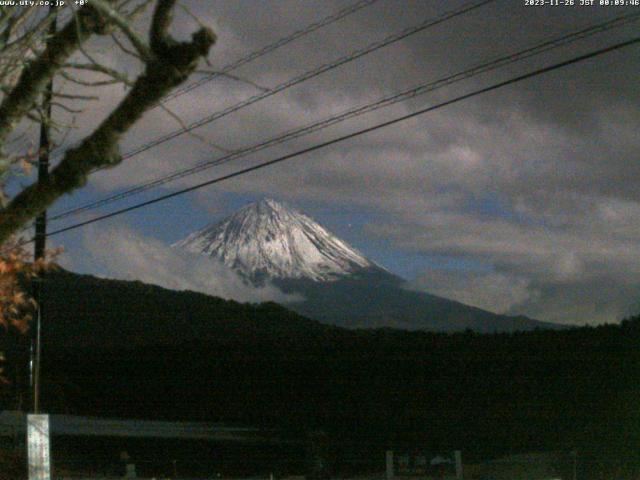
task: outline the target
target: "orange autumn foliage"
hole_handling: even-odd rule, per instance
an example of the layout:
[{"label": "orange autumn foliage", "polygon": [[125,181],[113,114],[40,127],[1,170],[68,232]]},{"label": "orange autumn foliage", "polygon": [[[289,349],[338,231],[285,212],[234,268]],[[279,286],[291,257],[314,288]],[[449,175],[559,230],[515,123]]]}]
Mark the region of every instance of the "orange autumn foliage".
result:
[{"label": "orange autumn foliage", "polygon": [[[26,250],[24,242],[13,239],[0,246],[0,327],[6,330],[13,329],[23,334],[27,332],[29,324],[32,319],[36,303],[29,293],[25,291],[24,286],[35,279],[43,273],[54,268],[53,259],[60,251],[48,251],[44,258],[34,261],[30,261],[31,253]],[[7,382],[0,367],[0,383]],[[2,355],[0,351],[0,363],[2,360]]]}]

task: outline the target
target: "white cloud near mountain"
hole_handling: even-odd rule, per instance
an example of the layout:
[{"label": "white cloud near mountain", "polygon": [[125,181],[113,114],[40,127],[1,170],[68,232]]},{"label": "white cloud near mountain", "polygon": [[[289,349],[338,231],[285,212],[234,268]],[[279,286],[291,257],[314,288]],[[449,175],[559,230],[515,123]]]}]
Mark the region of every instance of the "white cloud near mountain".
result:
[{"label": "white cloud near mountain", "polygon": [[[541,216],[538,224],[513,220],[454,213],[424,216],[410,212],[396,222],[368,226],[370,234],[392,239],[399,249],[469,261],[490,267],[492,274],[476,273],[473,268],[458,272],[427,270],[415,284],[422,289],[464,302],[474,301],[476,305],[503,313],[527,315],[534,318],[563,323],[593,324],[616,321],[637,312],[640,295],[640,240],[638,232],[633,232],[628,222],[634,209],[628,210],[625,204],[612,204],[603,210],[604,200],[571,218]],[[501,293],[495,289],[500,283],[504,289]],[[607,218],[616,217],[608,220],[601,217],[602,212]],[[546,219],[558,221],[554,225]],[[493,301],[496,306],[488,308]]]},{"label": "white cloud near mountain", "polygon": [[523,277],[511,277],[507,275],[493,272],[489,273],[439,269],[432,268],[424,271],[420,276],[410,283],[410,288],[420,291],[426,290],[433,294],[456,300],[462,303],[495,312],[500,313],[509,312],[512,307],[519,305],[528,300],[535,300],[539,293],[531,288],[528,280]]},{"label": "white cloud near mountain", "polygon": [[[175,290],[188,290],[217,296],[242,302],[254,302],[273,301],[281,302],[292,301],[294,297],[285,294],[270,284],[260,287],[249,286],[239,276],[216,260],[204,256],[190,254],[176,250],[155,239],[143,236],[129,227],[121,227],[101,228],[99,232],[89,228],[84,236],[84,251],[89,255],[81,260],[86,264],[90,264],[108,277],[126,280],[137,280]],[[68,260],[64,266],[74,267],[73,261]]]},{"label": "white cloud near mountain", "polygon": [[[601,323],[632,313],[639,298],[640,192],[637,185],[640,176],[639,93],[637,86],[638,57],[635,50],[620,50],[420,117],[215,186],[215,195],[266,195],[287,200],[295,206],[301,203],[375,211],[382,218],[366,231],[402,252],[469,260],[495,273],[487,277],[469,270],[466,281],[449,272],[425,271],[415,284],[453,299],[478,301],[491,310],[505,310],[551,321]],[[201,137],[230,149],[251,145],[280,133],[427,80],[434,80],[478,63],[624,13],[605,8],[532,10],[505,1],[496,3],[407,39],[196,130]],[[381,2],[233,73],[270,88],[280,82],[462,3],[405,1],[399,9],[396,2]],[[199,19],[216,27],[219,39],[211,54],[212,68],[218,68],[346,5],[348,1],[200,2],[185,0]],[[229,165],[180,180],[166,188],[183,187],[386,120],[542,66],[612,44],[635,33],[638,25],[631,23],[539,57],[357,119]],[[99,195],[223,155],[197,138],[184,135],[131,159],[117,168],[97,173],[91,181]],[[259,92],[245,83],[220,78],[167,104],[188,124]],[[124,141],[123,152],[179,127],[164,111],[150,112]],[[185,200],[195,209],[210,208],[209,188]],[[192,31],[194,23],[184,22],[175,28],[180,34]],[[482,204],[493,201],[498,205],[488,209]],[[367,243],[356,245],[366,252]],[[499,295],[497,285],[507,290]]]}]

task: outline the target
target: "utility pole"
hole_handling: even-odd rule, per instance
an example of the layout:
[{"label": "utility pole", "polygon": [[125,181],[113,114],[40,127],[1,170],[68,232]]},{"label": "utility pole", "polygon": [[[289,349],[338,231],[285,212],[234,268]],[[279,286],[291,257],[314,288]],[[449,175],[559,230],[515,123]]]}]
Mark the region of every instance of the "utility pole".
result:
[{"label": "utility pole", "polygon": [[[40,407],[41,339],[41,330],[43,310],[42,301],[43,278],[38,278],[34,283],[34,296],[37,303],[36,322],[31,354],[33,409],[33,413],[39,413]],[[51,147],[50,129],[53,91],[53,80],[52,78],[44,90],[42,107],[43,118],[40,125],[40,131],[38,165],[38,182],[47,181],[49,174],[49,158]],[[45,257],[46,245],[46,230],[47,214],[46,209],[35,218],[35,241],[34,256],[36,261]],[[48,31],[48,37],[51,38],[56,32],[56,17],[54,2],[51,2],[49,14],[53,16]]]},{"label": "utility pole", "polygon": [[386,463],[386,471],[385,480],[394,480],[394,452],[391,450],[387,450],[386,453],[385,457]]},{"label": "utility pole", "polygon": [[455,466],[456,478],[458,480],[463,480],[463,472],[462,455],[460,450],[456,450],[454,453]]},{"label": "utility pole", "polygon": [[[42,305],[43,278],[34,281],[34,297],[37,303],[35,332],[32,336],[32,343],[30,363],[31,369],[33,405],[32,414],[27,415],[27,456],[28,476],[29,480],[51,480],[50,441],[50,422],[49,415],[40,415],[41,347]],[[43,92],[38,162],[38,182],[46,181],[49,174],[49,156],[51,147],[50,136],[51,112],[53,89],[53,79],[50,79]],[[46,235],[46,210],[36,216],[35,227],[35,247],[34,256],[36,261],[45,257]],[[48,32],[47,45],[56,31],[56,8],[52,0],[48,14],[52,17]]]}]

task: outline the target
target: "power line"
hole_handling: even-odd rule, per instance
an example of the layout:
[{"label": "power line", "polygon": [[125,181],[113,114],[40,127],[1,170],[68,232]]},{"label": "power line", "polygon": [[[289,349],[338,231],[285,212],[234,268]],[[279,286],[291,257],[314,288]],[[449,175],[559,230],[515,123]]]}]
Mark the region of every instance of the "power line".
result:
[{"label": "power line", "polygon": [[[475,3],[468,3],[455,10],[449,11],[437,17],[427,19],[417,25],[405,29],[398,33],[388,36],[381,40],[355,51],[332,62],[313,69],[282,83],[274,88],[260,94],[252,96],[247,99],[190,124],[187,126],[148,142],[122,155],[122,160],[128,159],[172,139],[189,132],[199,127],[212,122],[250,105],[333,69],[406,38],[412,35],[493,2],[497,0],[483,0]],[[101,167],[94,171],[99,171],[110,167]],[[57,219],[62,218],[57,215]]]},{"label": "power line", "polygon": [[[182,128],[164,135],[142,145],[122,155],[122,160],[128,159],[161,144],[235,112],[246,107],[320,75],[415,34],[486,5],[497,0],[484,0],[474,3],[468,3],[457,9],[444,13],[437,17],[424,20],[419,24],[405,29],[397,33],[357,50],[330,63],[325,64],[284,82],[269,90],[253,96],[233,105],[194,122]],[[102,170],[109,167],[103,167],[95,170]]]},{"label": "power line", "polygon": [[430,112],[488,92],[510,85],[593,58],[640,43],[640,37],[636,37],[630,40],[623,42],[566,60],[547,67],[540,68],[530,72],[454,98],[400,117],[345,135],[297,151],[214,179],[174,192],[82,222],[50,232],[46,236],[51,236],[72,230],[110,218],[144,207],[214,184],[276,164],[356,137],[361,135],[375,131]]},{"label": "power line", "polygon": [[[42,334],[43,312],[42,291],[44,287],[41,278],[34,285],[34,297],[36,301],[36,323],[32,338],[34,350],[30,360],[33,370],[32,398],[34,414],[40,413],[42,350]],[[40,131],[38,163],[38,182],[45,181],[49,178],[49,161],[51,146],[52,103],[54,82],[52,76],[47,83],[42,97],[42,107],[44,111],[44,117],[40,125]],[[35,219],[35,242],[34,261],[42,260],[45,256],[47,217],[47,211],[43,210]],[[49,49],[57,30],[56,6],[52,2],[49,8],[49,13],[52,17],[47,33],[46,47]]]},{"label": "power line", "polygon": [[180,170],[137,185],[118,193],[90,203],[76,207],[51,217],[51,220],[57,220],[118,201],[181,178],[209,169],[267,148],[323,129],[338,123],[405,100],[502,67],[515,62],[558,48],[601,32],[615,28],[640,19],[640,12],[625,15],[549,40],[537,44],[526,49],[490,60],[438,80],[420,84],[402,92],[387,96],[366,105],[353,108],[320,121],[284,133],[278,136],[246,148],[232,152],[218,159],[206,161],[192,167]]},{"label": "power line", "polygon": [[164,97],[163,101],[168,101],[180,96],[193,90],[219,76],[230,72],[237,69],[246,64],[280,48],[290,43],[299,38],[331,24],[345,17],[377,2],[379,0],[362,0],[331,15],[326,17],[319,21],[308,25],[304,28],[296,31],[288,36],[284,37],[229,64],[224,67],[218,72],[211,73],[197,81],[176,90]]},{"label": "power line", "polygon": [[356,12],[372,5],[380,0],[361,0],[351,5],[344,8],[316,22],[314,22],[270,44],[252,52],[224,66],[218,71],[210,73],[197,81],[182,87],[168,94],[160,100],[156,106],[168,101],[174,99],[199,87],[218,77],[227,75],[233,71],[286,45],[304,36],[314,32],[324,27],[334,23]]},{"label": "power line", "polygon": [[[430,18],[414,26],[406,28],[398,33],[390,35],[381,40],[368,45],[334,61],[311,70],[284,82],[273,88],[233,105],[172,132],[164,135],[142,145],[122,155],[122,160],[128,159],[188,132],[226,116],[252,104],[281,92],[285,90],[366,55],[376,51],[410,36],[479,8],[497,0],[483,0],[475,3],[468,3],[457,9],[446,12],[434,18]],[[94,173],[110,167],[97,168]],[[57,216],[51,218],[52,220],[62,218]]]}]

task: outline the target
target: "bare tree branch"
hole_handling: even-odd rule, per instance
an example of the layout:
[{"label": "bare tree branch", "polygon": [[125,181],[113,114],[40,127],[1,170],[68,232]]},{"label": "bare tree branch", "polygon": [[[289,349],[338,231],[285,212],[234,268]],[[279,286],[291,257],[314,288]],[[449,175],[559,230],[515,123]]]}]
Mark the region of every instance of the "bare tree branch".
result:
[{"label": "bare tree branch", "polygon": [[111,36],[111,37],[116,45],[125,53],[142,62],[144,62],[143,61],[142,57],[135,52],[125,46],[115,33],[114,32]]},{"label": "bare tree branch", "polygon": [[[117,82],[121,82],[132,87],[133,83],[128,76],[116,70],[101,64],[94,63],[90,64],[83,64],[71,63],[64,66],[67,68],[86,71],[90,71],[107,75]],[[63,71],[60,73],[70,80],[76,83],[89,86],[96,86],[97,82],[92,82],[79,79],[70,75]]]},{"label": "bare tree branch", "polygon": [[54,95],[58,97],[67,99],[72,100],[83,100],[87,101],[92,100],[99,100],[99,97],[94,95],[69,94],[61,92],[54,92]]},{"label": "bare tree branch", "polygon": [[180,127],[186,131],[188,135],[203,143],[212,147],[217,150],[221,151],[228,154],[233,152],[231,150],[221,146],[209,140],[193,131],[188,131],[187,124],[181,119],[179,115],[174,112],[168,107],[161,103],[159,105],[161,109],[171,116],[178,124]]},{"label": "bare tree branch", "polygon": [[[122,160],[118,144],[120,139],[141,117],[148,110],[153,107],[172,89],[187,79],[196,69],[199,59],[206,57],[216,38],[211,29],[203,28],[194,33],[190,42],[178,42],[169,36],[170,14],[175,0],[159,0],[153,15],[150,35],[151,57],[146,63],[144,72],[137,78],[133,86],[112,113],[78,146],[67,151],[61,161],[52,171],[47,179],[26,188],[14,198],[0,214],[0,244],[61,196],[85,184],[90,173],[96,169],[118,165]],[[66,51],[71,48],[67,43],[78,45],[80,39],[67,31],[72,40],[57,47]],[[55,66],[62,67],[65,55],[57,53]],[[28,99],[23,101],[22,114],[27,107]],[[54,52],[47,52],[50,59]],[[20,109],[13,107],[14,112]],[[51,67],[51,75],[55,69]]]},{"label": "bare tree branch", "polygon": [[[168,31],[171,21],[171,13],[176,0],[159,0],[153,15],[150,33],[150,45],[155,54],[159,55],[164,49],[168,47],[167,42],[169,40]],[[205,29],[201,29],[200,31],[207,30]]]},{"label": "bare tree branch", "polygon": [[60,102],[56,102],[54,101],[50,103],[53,107],[57,107],[69,113],[76,114],[82,113],[83,110],[79,109],[74,109]]},{"label": "bare tree branch", "polygon": [[24,68],[15,87],[3,100],[0,106],[0,145],[2,145],[19,120],[27,114],[37,101],[39,95],[64,62],[91,34],[104,32],[107,24],[94,10],[85,6],[78,13],[78,29],[74,23],[70,22],[50,39],[46,48],[42,54]]},{"label": "bare tree branch", "polygon": [[[69,74],[69,73],[60,70],[59,74],[66,80],[77,85],[88,87],[98,87],[112,85],[118,83],[124,83],[120,80],[115,79],[100,81],[89,81],[83,80]],[[53,96],[56,96],[55,92]]]},{"label": "bare tree branch", "polygon": [[151,49],[138,33],[131,27],[130,21],[122,16],[106,2],[102,0],[92,0],[92,7],[98,10],[100,13],[104,15],[112,22],[124,33],[131,43],[136,49],[144,61],[152,61],[152,56]]},{"label": "bare tree branch", "polygon": [[242,83],[244,83],[264,92],[268,92],[272,90],[263,86],[251,80],[243,78],[237,75],[226,72],[206,70],[198,70],[197,73],[201,73],[210,76],[219,76]]}]

